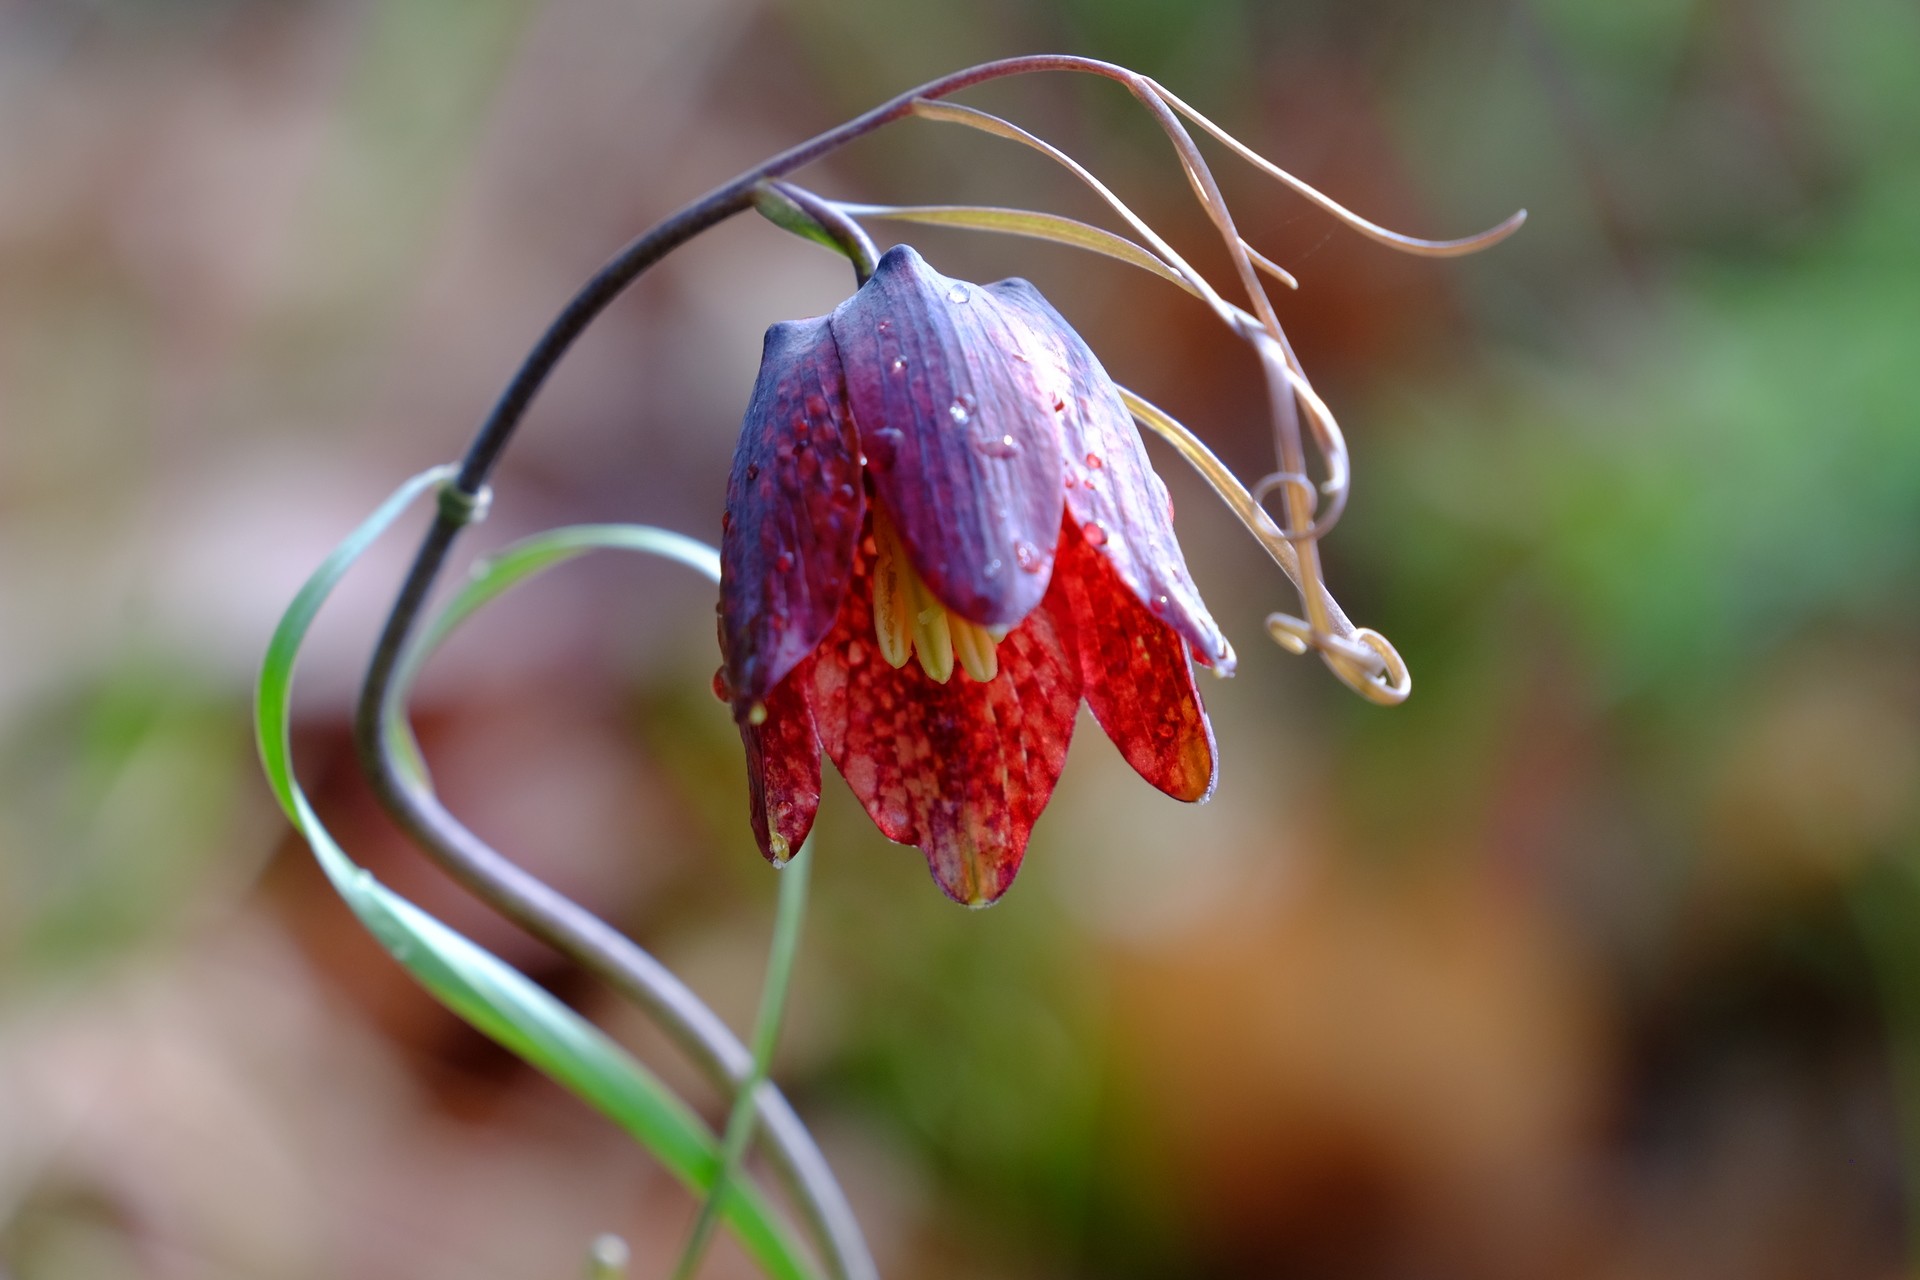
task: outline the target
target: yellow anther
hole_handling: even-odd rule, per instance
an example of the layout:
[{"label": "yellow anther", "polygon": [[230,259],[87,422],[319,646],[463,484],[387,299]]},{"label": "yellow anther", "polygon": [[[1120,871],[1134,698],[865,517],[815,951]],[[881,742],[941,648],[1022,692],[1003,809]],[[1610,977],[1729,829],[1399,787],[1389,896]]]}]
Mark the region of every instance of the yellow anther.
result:
[{"label": "yellow anther", "polygon": [[947,610],[934,598],[915,573],[911,577],[917,607],[915,611],[913,638],[920,665],[930,678],[943,685],[950,679],[954,666],[954,646]]},{"label": "yellow anther", "polygon": [[873,610],[876,639],[886,661],[897,670],[915,655],[928,676],[943,685],[951,678],[956,662],[976,681],[984,683],[998,674],[996,646],[1006,630],[990,631],[949,612],[933,594],[911,564],[899,534],[883,510],[874,507],[872,530],[876,548],[873,572]]},{"label": "yellow anther", "polygon": [[876,506],[873,511],[873,535],[877,546],[873,575],[873,618],[878,646],[885,660],[895,669],[904,666],[913,653],[912,608],[914,573],[890,519]]},{"label": "yellow anther", "polygon": [[956,615],[949,615],[949,624],[954,652],[961,666],[975,682],[985,683],[993,679],[998,671],[996,639],[988,630]]},{"label": "yellow anther", "polygon": [[747,719],[749,724],[756,727],[765,723],[768,718],[768,708],[764,702],[754,702],[748,709]]}]

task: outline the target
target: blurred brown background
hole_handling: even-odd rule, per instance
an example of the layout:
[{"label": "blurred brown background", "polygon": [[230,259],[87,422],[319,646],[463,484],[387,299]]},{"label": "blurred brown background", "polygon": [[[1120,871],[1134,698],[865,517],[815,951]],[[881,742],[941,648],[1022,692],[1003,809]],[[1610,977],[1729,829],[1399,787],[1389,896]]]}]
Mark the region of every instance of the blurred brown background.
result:
[{"label": "blurred brown background", "polygon": [[[1206,686],[1224,758],[1218,797],[1191,811],[1141,785],[1088,724],[1010,898],[985,915],[955,910],[830,782],[814,906],[777,1075],[819,1132],[891,1277],[1804,1278],[1909,1276],[1920,1137],[1920,392],[1920,10],[1902,0],[1384,0],[884,4],[868,0],[8,0],[0,5],[0,1273],[22,1280],[124,1276],[516,1280],[576,1274],[593,1232],[623,1232],[640,1276],[664,1273],[692,1202],[607,1125],[425,1001],[361,935],[272,809],[251,753],[248,688],[272,622],[306,572],[401,477],[453,455],[555,307],[625,238],[742,167],[926,77],[1003,53],[1070,50],[1142,68],[1311,181],[1397,229],[1459,236],[1526,204],[1531,224],[1484,258],[1422,263],[1373,247],[1222,156],[1218,165],[1248,238],[1303,278],[1281,313],[1353,442],[1354,503],[1328,550],[1337,590],[1414,665],[1413,701],[1381,712],[1265,642],[1259,620],[1291,595],[1219,506],[1162,452],[1196,577],[1244,656],[1238,679]],[[773,885],[745,827],[738,739],[712,696],[712,590],[681,570],[615,558],[578,563],[498,607],[452,646],[422,689],[422,730],[444,792],[480,831],[631,930],[743,1027],[764,956]],[[679,254],[612,310],[540,399],[474,550],[557,522],[639,519],[716,540],[725,468],[767,323],[828,310],[849,287],[843,263],[746,218]],[[1033,277],[1125,381],[1195,426],[1244,472],[1264,469],[1257,374],[1190,299],[1121,265],[997,238],[913,233],[948,274]],[[351,768],[346,704],[408,543],[396,534],[323,617],[302,671],[299,758],[328,822],[382,876],[589,1010],[713,1112],[714,1099],[639,1020],[441,881],[393,838]],[[1090,198],[1028,151],[909,121],[805,175],[848,199],[1021,203],[1099,218]],[[1220,265],[1162,140],[1114,85],[1054,77],[973,94],[1075,152],[1208,267]],[[745,1274],[724,1245],[707,1274]]]}]

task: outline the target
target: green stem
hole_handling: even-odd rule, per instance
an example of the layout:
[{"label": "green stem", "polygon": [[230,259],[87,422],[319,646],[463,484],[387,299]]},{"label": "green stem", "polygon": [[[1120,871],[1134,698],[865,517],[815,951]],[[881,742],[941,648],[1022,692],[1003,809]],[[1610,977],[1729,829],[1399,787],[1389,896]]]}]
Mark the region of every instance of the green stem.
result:
[{"label": "green stem", "polygon": [[737,1175],[750,1142],[758,1110],[757,1095],[768,1078],[784,1010],[805,910],[813,842],[811,835],[781,870],[776,917],[764,983],[751,1041],[752,1065],[732,1102],[720,1147],[718,1165],[674,1274],[674,1280],[691,1280],[716,1227],[726,1187]]}]

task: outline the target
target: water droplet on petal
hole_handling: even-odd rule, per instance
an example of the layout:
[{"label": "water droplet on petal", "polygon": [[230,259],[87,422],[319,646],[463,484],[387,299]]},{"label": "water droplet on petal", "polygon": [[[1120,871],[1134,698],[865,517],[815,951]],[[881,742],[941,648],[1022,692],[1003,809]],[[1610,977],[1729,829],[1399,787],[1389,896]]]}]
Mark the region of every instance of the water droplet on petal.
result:
[{"label": "water droplet on petal", "polygon": [[777,556],[775,562],[776,572],[784,574],[792,571],[795,561],[791,552],[782,550]]},{"label": "water droplet on petal", "polygon": [[1158,594],[1151,600],[1150,605],[1151,611],[1157,615],[1165,615],[1170,607],[1169,598],[1164,594]]},{"label": "water droplet on petal", "polygon": [[1021,451],[1021,444],[1011,434],[995,434],[976,436],[973,442],[976,451],[987,458],[1006,459],[1017,456]]},{"label": "water droplet on petal", "polygon": [[955,424],[964,425],[970,420],[970,410],[957,398],[949,407],[949,414]]},{"label": "water droplet on petal", "polygon": [[727,680],[724,666],[716,669],[712,681],[712,690],[716,698],[723,703],[731,702],[731,690]]},{"label": "water droplet on petal", "polygon": [[1020,569],[1029,573],[1038,573],[1045,567],[1046,559],[1038,549],[1024,540],[1016,540],[1013,545],[1013,549],[1015,560]]},{"label": "water droplet on petal", "polygon": [[985,562],[981,569],[985,577],[997,577],[1003,569],[1003,561],[997,558],[992,558]]},{"label": "water droplet on petal", "polygon": [[907,362],[904,356],[900,355],[895,355],[892,360],[889,367],[893,373],[898,374],[904,373],[907,367]]},{"label": "water droplet on petal", "polygon": [[1108,540],[1107,532],[1100,524],[1091,522],[1083,526],[1082,533],[1088,544],[1097,548],[1103,546]]},{"label": "water droplet on petal", "polygon": [[746,480],[750,483],[756,481],[760,472],[760,467],[755,463],[749,463],[746,469],[745,474]]},{"label": "water droplet on petal", "polygon": [[1098,470],[1104,466],[1103,461],[1099,455],[1090,451],[1085,458],[1086,465],[1090,468]]},{"label": "water droplet on petal", "polygon": [[881,335],[885,335],[891,333],[893,326],[893,322],[889,319],[883,318],[876,323],[876,332]]},{"label": "water droplet on petal", "polygon": [[946,296],[950,302],[961,304],[969,302],[971,297],[970,291],[963,285],[954,284]]}]

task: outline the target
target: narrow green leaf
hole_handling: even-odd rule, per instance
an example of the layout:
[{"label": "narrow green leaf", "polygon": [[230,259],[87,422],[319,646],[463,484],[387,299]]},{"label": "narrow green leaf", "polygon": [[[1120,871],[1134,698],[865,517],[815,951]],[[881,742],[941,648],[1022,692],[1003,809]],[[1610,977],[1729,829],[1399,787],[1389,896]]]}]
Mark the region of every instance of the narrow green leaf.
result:
[{"label": "narrow green leaf", "polygon": [[[291,768],[290,686],[299,649],[320,606],[360,554],[417,498],[451,473],[443,466],[409,480],[333,552],[295,596],[269,646],[257,687],[256,729],[261,758],[274,794],[349,906],[401,965],[447,1006],[484,1033],[559,1082],[630,1133],[691,1189],[702,1193],[713,1184],[719,1166],[718,1141],[693,1111],[625,1050],[512,967],[380,885],[339,847],[315,815]],[[722,1192],[721,1216],[762,1270],[782,1280],[816,1280],[817,1274],[791,1233],[757,1189],[729,1179]],[[512,561],[521,578],[543,566],[537,556]],[[697,552],[684,548],[662,552],[698,564]],[[551,564],[578,552],[562,551],[544,561]]]},{"label": "narrow green leaf", "polygon": [[770,184],[762,183],[754,189],[753,203],[756,211],[776,226],[800,237],[820,244],[838,254],[845,255],[845,249],[833,238],[832,234],[794,201]]},{"label": "narrow green leaf", "polygon": [[1044,212],[983,206],[891,206],[841,203],[839,207],[850,216],[896,220],[928,225],[943,225],[1015,235],[1058,243],[1102,254],[1155,274],[1198,296],[1191,284],[1161,258],[1133,241],[1091,224]]}]

